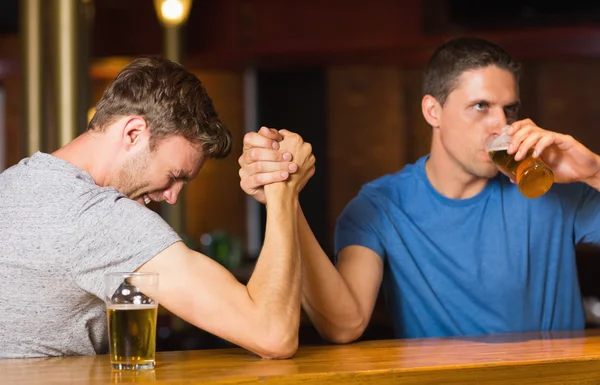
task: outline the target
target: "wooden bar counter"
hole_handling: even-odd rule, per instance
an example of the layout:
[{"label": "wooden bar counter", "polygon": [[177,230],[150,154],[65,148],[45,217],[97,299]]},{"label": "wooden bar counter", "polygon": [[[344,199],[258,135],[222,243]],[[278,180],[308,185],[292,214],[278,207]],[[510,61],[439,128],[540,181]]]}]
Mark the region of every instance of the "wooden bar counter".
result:
[{"label": "wooden bar counter", "polygon": [[349,384],[600,384],[600,330],[591,329],[571,332],[527,333],[469,337],[371,341],[346,345],[302,346],[292,360],[263,360],[241,349],[228,349],[157,353],[157,365],[154,370],[143,372],[112,371],[107,355],[98,356],[0,360],[0,384],[20,385],[87,384],[131,383],[178,384],[304,384],[308,383]]}]

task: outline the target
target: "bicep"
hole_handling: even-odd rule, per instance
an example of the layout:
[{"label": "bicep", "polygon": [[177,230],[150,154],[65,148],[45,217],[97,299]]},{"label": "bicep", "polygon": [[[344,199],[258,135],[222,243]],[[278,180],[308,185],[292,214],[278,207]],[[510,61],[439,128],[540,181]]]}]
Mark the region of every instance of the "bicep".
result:
[{"label": "bicep", "polygon": [[338,253],[338,260],[336,267],[358,305],[361,313],[365,319],[369,319],[373,311],[382,281],[383,277],[383,260],[376,252],[369,248],[362,246],[352,245],[344,248]]},{"label": "bicep", "polygon": [[141,266],[138,271],[155,271],[159,273],[159,285],[158,302],[164,307],[181,318],[209,332],[246,348],[252,348],[243,337],[252,335],[253,320],[247,319],[256,313],[253,311],[254,303],[249,296],[245,286],[240,283],[231,273],[215,261],[204,255],[189,249],[181,242],[177,242]]}]

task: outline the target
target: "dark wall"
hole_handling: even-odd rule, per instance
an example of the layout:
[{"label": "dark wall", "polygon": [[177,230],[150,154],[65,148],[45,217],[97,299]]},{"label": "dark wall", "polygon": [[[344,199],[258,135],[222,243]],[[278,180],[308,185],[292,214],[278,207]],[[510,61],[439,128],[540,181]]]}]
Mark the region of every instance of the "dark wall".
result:
[{"label": "dark wall", "polygon": [[0,3],[0,34],[13,34],[18,33],[19,7],[19,0],[2,0]]},{"label": "dark wall", "polygon": [[[299,134],[313,146],[313,152],[317,160],[315,174],[304,188],[300,196],[300,202],[307,220],[320,244],[324,247],[329,244],[328,226],[326,221],[328,209],[327,194],[326,135],[325,96],[325,73],[323,69],[307,69],[293,70],[262,70],[257,73],[258,103],[258,124],[279,129],[284,128]],[[262,206],[262,228],[264,237],[265,219],[265,212]]]}]

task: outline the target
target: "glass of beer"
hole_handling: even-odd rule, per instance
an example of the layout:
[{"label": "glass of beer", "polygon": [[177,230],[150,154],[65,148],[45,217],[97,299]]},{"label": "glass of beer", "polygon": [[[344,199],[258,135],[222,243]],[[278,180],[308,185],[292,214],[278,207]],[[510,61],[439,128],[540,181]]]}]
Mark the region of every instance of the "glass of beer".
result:
[{"label": "glass of beer", "polygon": [[158,273],[126,273],[116,272],[105,274],[105,300],[107,308],[107,314],[110,355],[112,367],[119,370],[136,370],[153,369],[155,365],[156,335],[156,327],[158,302],[154,299],[158,290]]},{"label": "glass of beer", "polygon": [[520,161],[515,161],[514,154],[508,154],[507,150],[510,143],[510,136],[505,133],[510,126],[506,126],[502,130],[501,134],[487,142],[486,149],[489,156],[499,169],[508,174],[512,174],[515,178],[520,192],[524,196],[528,198],[536,198],[545,194],[550,188],[554,181],[554,175],[551,169],[539,158],[532,157],[533,149],[530,149],[525,157]]}]

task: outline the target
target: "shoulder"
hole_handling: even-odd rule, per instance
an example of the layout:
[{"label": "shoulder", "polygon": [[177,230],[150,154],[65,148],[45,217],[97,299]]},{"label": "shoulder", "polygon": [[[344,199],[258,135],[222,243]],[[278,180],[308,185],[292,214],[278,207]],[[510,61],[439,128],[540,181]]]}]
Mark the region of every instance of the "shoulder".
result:
[{"label": "shoulder", "polygon": [[154,223],[158,226],[162,226],[164,221],[158,214],[147,207],[129,198],[112,187],[100,187],[96,186],[81,192],[73,204],[74,214],[81,222],[88,222],[90,225],[95,224],[101,224],[113,227],[123,223],[132,226],[138,224],[142,224],[146,227],[150,226]]},{"label": "shoulder", "polygon": [[357,199],[367,199],[373,201],[379,201],[389,199],[396,201],[403,195],[408,193],[406,189],[414,187],[418,177],[418,164],[407,164],[399,171],[381,176],[371,181],[364,184],[361,188],[356,198]]},{"label": "shoulder", "polygon": [[585,204],[589,209],[590,205],[600,206],[600,192],[586,184],[581,182],[575,182],[577,183],[561,184],[554,184],[546,195],[550,198],[554,198],[555,200],[560,202],[563,207],[576,209]]},{"label": "shoulder", "polygon": [[409,164],[402,169],[394,173],[381,176],[363,185],[356,196],[355,196],[346,204],[340,216],[339,221],[345,221],[350,220],[362,222],[373,220],[386,210],[389,202],[398,202],[402,200],[402,196],[411,194],[407,189],[411,189],[415,184],[415,180],[414,165]]}]

